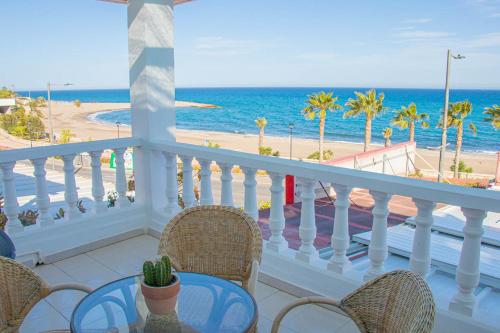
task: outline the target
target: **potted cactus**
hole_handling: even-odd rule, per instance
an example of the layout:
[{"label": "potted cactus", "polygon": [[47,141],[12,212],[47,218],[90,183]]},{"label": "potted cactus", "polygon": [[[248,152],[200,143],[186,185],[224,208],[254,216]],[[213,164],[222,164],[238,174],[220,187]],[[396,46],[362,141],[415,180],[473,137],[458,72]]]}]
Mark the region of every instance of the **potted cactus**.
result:
[{"label": "potted cactus", "polygon": [[157,315],[163,315],[168,313],[175,309],[178,294],[180,289],[180,284],[179,277],[175,274],[172,273],[172,269],[170,259],[168,256],[164,256],[155,262],[151,261],[144,262],[143,269],[144,278],[141,284],[141,290],[148,308],[151,313]]}]

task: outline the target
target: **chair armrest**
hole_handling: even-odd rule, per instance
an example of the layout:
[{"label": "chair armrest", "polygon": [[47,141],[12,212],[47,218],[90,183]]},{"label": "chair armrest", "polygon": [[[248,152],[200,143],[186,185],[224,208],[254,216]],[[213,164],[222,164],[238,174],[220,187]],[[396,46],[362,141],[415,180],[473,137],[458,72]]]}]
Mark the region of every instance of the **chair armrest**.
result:
[{"label": "chair armrest", "polygon": [[284,307],[278,314],[275,319],[272,326],[271,333],[278,333],[279,327],[281,322],[286,315],[293,309],[299,306],[310,304],[321,304],[328,305],[336,307],[341,310],[339,302],[331,298],[315,296],[307,297],[300,298]]},{"label": "chair armrest", "polygon": [[257,260],[253,260],[252,264],[249,278],[248,283],[248,289],[249,293],[253,296],[255,296],[255,292],[260,266],[259,262]]},{"label": "chair armrest", "polygon": [[66,283],[64,284],[60,284],[53,286],[52,285],[50,289],[50,293],[51,293],[64,290],[76,290],[81,291],[86,293],[90,293],[94,290],[84,285],[72,283]]}]

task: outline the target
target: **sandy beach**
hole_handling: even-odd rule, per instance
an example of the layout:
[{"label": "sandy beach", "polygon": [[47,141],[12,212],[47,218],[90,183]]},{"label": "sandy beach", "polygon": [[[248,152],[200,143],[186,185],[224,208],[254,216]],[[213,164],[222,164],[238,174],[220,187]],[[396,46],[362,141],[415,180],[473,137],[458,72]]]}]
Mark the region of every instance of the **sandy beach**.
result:
[{"label": "sandy beach", "polygon": [[[74,142],[82,141],[108,139],[117,137],[117,129],[115,125],[99,123],[92,120],[90,116],[97,112],[103,112],[130,108],[130,103],[82,103],[80,107],[76,107],[72,102],[52,102],[54,133],[58,136],[63,129],[70,129],[75,136]],[[258,153],[258,135],[238,134],[209,131],[200,131],[177,129],[177,141],[200,145],[205,144],[208,140],[220,144],[222,148],[241,151]],[[493,175],[496,167],[496,154],[489,154],[463,152],[462,159],[477,173]],[[357,152],[361,152],[363,148],[362,144],[330,141],[325,141],[325,149],[332,149],[335,158],[346,156]],[[312,152],[318,150],[318,140],[306,139],[294,137],[293,142],[293,158],[305,158]],[[417,158],[416,164],[419,169],[431,169],[427,162],[437,168],[439,152],[431,150],[418,148],[418,155],[422,158]],[[281,156],[289,156],[289,137],[266,136],[264,144],[280,152]],[[176,107],[192,106],[203,108],[212,108],[217,106],[187,102],[176,102]],[[120,137],[126,137],[131,135],[131,129],[127,126],[120,126]],[[447,162],[446,169],[447,171],[453,160],[454,152],[449,150],[446,157]],[[42,109],[45,115],[47,110]]]}]

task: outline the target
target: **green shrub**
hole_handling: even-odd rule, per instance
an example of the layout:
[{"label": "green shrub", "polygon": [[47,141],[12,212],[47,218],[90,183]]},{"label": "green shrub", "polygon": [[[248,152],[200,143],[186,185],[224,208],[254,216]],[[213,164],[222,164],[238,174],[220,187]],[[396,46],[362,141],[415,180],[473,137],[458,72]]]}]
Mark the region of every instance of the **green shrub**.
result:
[{"label": "green shrub", "polygon": [[265,146],[261,146],[260,148],[259,146],[259,155],[268,156],[270,156],[272,153],[272,147]]},{"label": "green shrub", "polygon": [[[324,150],[323,153],[323,160],[327,161],[332,159],[333,157],[333,151],[331,150]],[[307,159],[310,159],[319,160],[319,151],[316,151],[308,156]]]},{"label": "green shrub", "polygon": [[258,204],[259,208],[259,210],[263,210],[270,209],[271,207],[271,201],[267,200],[268,201],[264,200],[260,200]]},{"label": "green shrub", "polygon": [[77,99],[78,100],[76,100],[73,102],[76,107],[79,108],[81,105],[81,101]]},{"label": "green shrub", "polygon": [[[472,173],[473,171],[472,167],[467,167],[464,161],[459,161],[459,169],[458,171],[462,173]],[[455,160],[453,160],[453,164],[450,166],[450,170],[453,171],[455,171]]]},{"label": "green shrub", "polygon": [[207,147],[212,148],[221,148],[221,145],[217,143],[210,141],[208,141],[207,146]]}]

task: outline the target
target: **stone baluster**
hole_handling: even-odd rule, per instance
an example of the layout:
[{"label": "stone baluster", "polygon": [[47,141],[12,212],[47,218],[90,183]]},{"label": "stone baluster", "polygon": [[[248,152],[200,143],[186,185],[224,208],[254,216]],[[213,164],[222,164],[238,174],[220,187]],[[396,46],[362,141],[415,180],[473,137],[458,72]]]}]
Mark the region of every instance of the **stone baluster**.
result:
[{"label": "stone baluster", "polygon": [[436,205],[434,202],[414,198],[413,200],[418,210],[415,220],[416,227],[413,242],[412,250],[410,258],[410,269],[414,272],[425,278],[429,274],[431,265],[431,227],[433,223],[433,211]]},{"label": "stone baluster", "polygon": [[201,176],[200,203],[202,205],[213,205],[213,197],[211,185],[211,165],[212,161],[209,160],[199,159],[199,162],[201,166],[200,175]]},{"label": "stone baluster", "polygon": [[370,268],[364,277],[365,281],[373,278],[383,273],[385,260],[386,260],[388,255],[387,236],[387,219],[389,214],[388,205],[391,195],[383,192],[375,191],[369,191],[375,202],[373,210],[372,209],[373,219],[371,241],[370,241],[368,254],[370,261]]},{"label": "stone baluster", "polygon": [[256,177],[256,170],[251,168],[242,168],[245,176],[244,185],[245,190],[244,195],[244,211],[249,215],[256,221],[258,221],[259,214],[258,211],[257,203],[256,184],[257,186]]},{"label": "stone baluster", "polygon": [[301,198],[302,202],[299,232],[299,236],[301,241],[301,245],[296,255],[296,259],[309,262],[319,257],[318,251],[316,249],[313,244],[316,237],[316,233],[317,231],[315,221],[315,198],[314,185],[316,181],[309,179],[300,178],[299,181],[301,185]]},{"label": "stone baluster", "polygon": [[189,156],[180,156],[182,162],[183,182],[183,197],[182,195],[184,206],[185,208],[189,208],[195,206],[196,200],[194,193],[193,176],[193,170],[192,163],[193,157]]},{"label": "stone baluster", "polygon": [[53,224],[54,220],[49,211],[50,205],[50,199],[48,193],[45,165],[46,165],[47,158],[39,158],[37,159],[32,159],[31,161],[34,167],[34,172],[36,187],[36,201],[37,207],[39,214],[37,219],[37,223],[42,227]]},{"label": "stone baluster", "polygon": [[451,302],[449,306],[450,310],[469,316],[473,315],[476,305],[476,300],[474,291],[478,285],[480,277],[480,272],[479,267],[480,261],[481,239],[483,232],[483,221],[486,216],[486,212],[478,209],[462,208],[462,212],[467,220],[463,229],[464,239],[461,250],[459,263],[456,272],[456,281],[458,286],[458,290]]},{"label": "stone baluster", "polygon": [[118,194],[117,203],[117,207],[126,207],[130,206],[130,202],[127,196],[127,191],[128,187],[125,168],[125,164],[124,153],[126,152],[126,148],[117,148],[113,149],[115,153],[116,171],[116,190]]},{"label": "stone baluster", "polygon": [[13,170],[15,166],[16,162],[7,162],[5,163],[1,163],[0,166],[2,172],[4,203],[4,211],[7,218],[6,230],[11,234],[22,232],[24,228],[18,217],[18,207],[15,184],[14,179],[14,174]]},{"label": "stone baluster", "polygon": [[76,184],[75,176],[74,161],[76,154],[70,154],[64,155],[62,157],[64,163],[65,187],[65,193],[64,195],[67,208],[63,217],[68,220],[75,219],[81,217],[81,213],[79,209],[78,201],[78,194]]},{"label": "stone baluster", "polygon": [[92,180],[92,194],[94,201],[92,210],[94,214],[98,214],[107,211],[107,204],[104,200],[105,192],[103,181],[101,166],[101,161],[102,151],[93,151],[88,153],[91,158]]},{"label": "stone baluster", "polygon": [[328,269],[329,269],[341,274],[351,267],[351,263],[346,254],[350,246],[349,225],[349,207],[350,205],[349,198],[352,188],[347,186],[333,183],[332,185],[336,193],[335,208],[335,214],[332,237],[331,238],[331,245],[333,249],[333,254],[328,264]]},{"label": "stone baluster", "polygon": [[177,214],[180,210],[178,202],[178,191],[177,168],[177,157],[175,153],[164,152],[166,171],[166,192],[167,203],[165,208],[165,212],[173,216]]},{"label": "stone baluster", "polygon": [[221,177],[221,206],[234,206],[232,188],[232,171],[233,165],[229,164],[222,163],[218,163],[220,167],[222,172]]},{"label": "stone baluster", "polygon": [[284,251],[288,248],[288,244],[283,235],[283,231],[285,227],[284,204],[284,188],[283,183],[285,175],[276,173],[270,173],[269,175],[272,181],[272,184],[270,188],[271,194],[271,205],[269,221],[269,227],[271,231],[271,235],[267,244],[267,248],[273,251],[278,252]]}]

